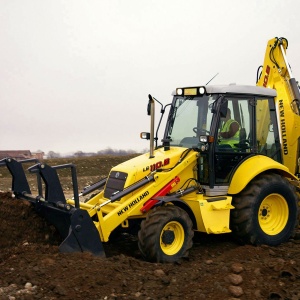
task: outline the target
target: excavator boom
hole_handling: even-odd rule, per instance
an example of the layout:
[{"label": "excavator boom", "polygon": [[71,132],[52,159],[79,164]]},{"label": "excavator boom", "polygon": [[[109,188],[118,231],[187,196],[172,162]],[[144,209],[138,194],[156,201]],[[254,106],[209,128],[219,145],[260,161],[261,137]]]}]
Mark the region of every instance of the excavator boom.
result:
[{"label": "excavator boom", "polygon": [[286,53],[288,46],[288,42],[286,38],[279,38],[275,37],[268,42],[265,54],[264,62],[261,75],[257,82],[257,85],[262,87],[275,89],[277,93],[275,100],[277,111],[277,117],[280,130],[280,140],[282,147],[283,164],[287,166],[292,173],[296,173],[300,171],[297,169],[300,147],[300,96],[298,84],[292,74],[292,71],[290,65],[287,60]]}]

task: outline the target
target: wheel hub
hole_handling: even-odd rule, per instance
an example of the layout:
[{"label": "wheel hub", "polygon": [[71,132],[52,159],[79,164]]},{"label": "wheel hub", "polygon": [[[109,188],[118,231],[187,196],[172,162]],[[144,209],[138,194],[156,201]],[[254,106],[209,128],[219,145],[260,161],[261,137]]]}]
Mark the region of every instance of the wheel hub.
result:
[{"label": "wheel hub", "polygon": [[182,224],[176,221],[170,221],[163,227],[160,236],[160,245],[161,249],[165,254],[170,255],[174,255],[180,251],[184,243],[185,237],[184,229],[182,226]]},{"label": "wheel hub", "polygon": [[162,235],[162,242],[167,245],[168,245],[172,244],[175,239],[175,235],[173,231],[171,230],[165,230]]},{"label": "wheel hub", "polygon": [[259,214],[261,218],[262,219],[266,220],[270,215],[270,207],[264,205],[264,206],[260,208],[260,212]]},{"label": "wheel hub", "polygon": [[289,216],[288,204],[285,199],[282,195],[277,193],[273,193],[264,198],[259,208],[258,213],[258,219],[260,227],[262,231],[269,235],[275,235],[280,233],[284,228],[287,223]]}]

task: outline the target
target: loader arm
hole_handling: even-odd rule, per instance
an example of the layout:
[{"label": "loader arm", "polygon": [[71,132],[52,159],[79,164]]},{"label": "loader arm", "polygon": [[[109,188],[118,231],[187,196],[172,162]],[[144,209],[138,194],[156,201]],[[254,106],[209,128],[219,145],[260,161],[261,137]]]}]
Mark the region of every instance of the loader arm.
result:
[{"label": "loader arm", "polygon": [[[300,171],[297,169],[299,156],[300,134],[300,112],[299,105],[300,97],[298,84],[292,74],[291,69],[286,57],[286,52],[288,45],[287,39],[283,38],[274,38],[268,41],[261,75],[257,83],[258,86],[275,89],[277,92],[277,97],[275,97],[275,102],[276,106],[278,123],[280,128],[280,142],[282,146],[282,150],[283,164],[289,168],[290,172],[294,174]],[[257,136],[263,136],[262,132],[268,132],[269,129],[265,126],[270,126],[270,122],[266,122],[258,129]],[[263,120],[265,116],[265,111],[262,107],[258,118]]]},{"label": "loader arm", "polygon": [[[113,195],[108,199],[104,198],[102,193],[97,195],[86,203],[80,203],[80,208],[87,211],[92,219],[96,219],[94,223],[100,235],[102,242],[107,242],[112,231],[120,225],[126,227],[129,218],[138,218],[142,219],[146,216],[145,212],[149,211],[149,203],[148,201],[156,197],[159,191],[170,190],[165,188],[169,185],[176,190],[175,186],[181,179],[185,180],[186,172],[190,177],[197,163],[198,152],[194,151],[190,151],[184,160],[174,166],[174,168],[158,170],[152,173],[145,178],[120,192]],[[66,200],[70,205],[75,203],[71,200]],[[151,201],[152,205],[156,205],[156,201]],[[146,209],[142,209],[146,202],[147,204]],[[159,195],[165,195],[163,193]]]}]

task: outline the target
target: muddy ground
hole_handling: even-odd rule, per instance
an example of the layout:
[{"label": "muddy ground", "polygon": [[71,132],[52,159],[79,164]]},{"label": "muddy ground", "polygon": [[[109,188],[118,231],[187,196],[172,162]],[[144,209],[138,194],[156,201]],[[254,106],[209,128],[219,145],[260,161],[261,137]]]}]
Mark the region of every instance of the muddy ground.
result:
[{"label": "muddy ground", "polygon": [[[7,187],[2,183],[0,197],[0,299],[150,299],[287,299],[300,299],[300,240],[292,240],[277,247],[241,245],[237,244],[230,234],[217,236],[213,235],[195,234],[194,245],[190,253],[189,258],[174,264],[157,264],[144,261],[138,249],[136,236],[119,235],[115,240],[104,245],[107,258],[99,258],[86,253],[64,254],[57,250],[61,241],[55,229],[39,217],[28,202],[11,197]],[[103,170],[120,161],[108,158],[106,167],[101,159],[102,168],[98,175],[92,173],[90,177],[103,176]],[[89,179],[88,172],[78,172],[81,184]],[[1,169],[0,181],[6,182],[6,173]],[[66,184],[65,188],[69,192],[68,179],[64,178]]]}]

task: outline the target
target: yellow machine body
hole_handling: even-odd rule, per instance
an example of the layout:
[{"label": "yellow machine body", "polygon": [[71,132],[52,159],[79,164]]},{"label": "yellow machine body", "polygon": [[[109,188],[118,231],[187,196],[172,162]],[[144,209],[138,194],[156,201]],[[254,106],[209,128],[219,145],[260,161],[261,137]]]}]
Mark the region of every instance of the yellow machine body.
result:
[{"label": "yellow machine body", "polygon": [[[149,154],[144,154],[113,167],[111,171],[123,172],[128,174],[125,188],[144,178],[149,172],[150,166],[160,165],[167,163],[164,168],[170,168],[170,171],[162,172],[155,172],[154,181],[122,198],[121,200],[113,203],[109,203],[100,208],[101,204],[105,203],[108,199],[104,197],[104,190],[85,203],[80,204],[81,209],[87,210],[92,219],[96,214],[98,219],[94,223],[99,232],[103,242],[107,242],[112,231],[120,225],[124,227],[128,227],[128,219],[145,218],[146,214],[141,211],[144,204],[149,200],[172,179],[178,177],[181,181],[176,183],[170,192],[173,193],[180,190],[183,183],[190,178],[197,176],[197,165],[199,153],[195,152],[191,152],[173,171],[172,169],[180,160],[183,152],[188,149],[172,147],[169,151],[165,152],[162,148],[155,150],[155,158],[149,160]],[[207,197],[198,191],[196,191],[182,198],[190,208],[195,218],[195,230],[210,233],[223,233],[230,232],[229,225],[229,217],[230,209],[233,209],[230,196],[223,197],[224,199],[215,203],[211,202],[215,197]],[[74,204],[74,200],[68,200],[68,204]]]},{"label": "yellow machine body", "polygon": [[[277,93],[275,100],[282,150],[283,164],[263,155],[252,156],[240,163],[231,175],[231,179],[223,194],[208,196],[200,185],[194,191],[180,197],[185,204],[178,204],[173,197],[170,201],[166,201],[164,205],[178,205],[188,212],[193,222],[193,230],[202,232],[218,234],[231,232],[230,225],[231,211],[236,208],[232,205],[232,197],[238,194],[246,188],[251,181],[261,174],[272,171],[281,175],[297,186],[299,181],[297,176],[299,153],[300,119],[297,103],[289,82],[290,77],[282,51],[286,51],[287,45],[284,39],[280,46],[276,37],[268,42],[262,74],[256,85],[262,87],[275,89]],[[172,188],[167,195],[181,194],[182,184],[190,178],[197,178],[201,151],[191,151],[187,148],[181,147],[170,147],[166,150],[162,147],[156,149],[152,152],[144,154],[116,166],[111,170],[111,174],[123,173],[127,174],[124,191],[150,174],[154,175],[153,180],[141,187],[127,194],[116,202],[111,202],[105,195],[104,190],[85,203],[80,203],[80,208],[87,211],[93,220],[103,242],[107,242],[111,233],[119,226],[125,228],[129,226],[130,220],[137,219],[145,219],[151,210],[143,212],[143,206],[149,201],[156,199],[155,195],[165,187],[173,178],[180,178],[179,182],[173,183]],[[263,102],[258,104],[257,113],[257,125],[256,130],[260,145],[265,145],[267,138],[271,123],[266,112],[268,108]],[[185,96],[192,96],[198,93],[197,88],[189,88],[184,90]],[[68,200],[68,204],[74,204],[74,200]]]},{"label": "yellow machine body", "polygon": [[[104,253],[102,242],[107,242],[114,231],[129,231],[137,224],[139,249],[147,260],[159,262],[173,262],[188,255],[195,231],[211,234],[234,233],[245,243],[277,245],[288,240],[294,231],[298,218],[300,141],[299,87],[293,76],[286,58],[287,40],[283,38],[273,38],[268,43],[261,75],[256,86],[213,86],[209,85],[176,89],[172,103],[162,107],[161,114],[169,105],[169,112],[162,144],[157,146],[158,137],[154,135],[154,104],[156,100],[149,94],[148,113],[151,117],[150,133],[142,133],[141,137],[150,140],[150,151],[131,159],[112,168],[107,179],[87,188],[88,193],[103,188],[86,201],[79,201],[77,183],[73,165],[71,164],[74,193],[74,199],[65,199],[56,169],[64,166],[51,167],[44,164],[37,164],[29,169],[40,175],[37,180],[43,179],[46,187],[45,198],[41,191],[37,197],[32,196],[20,163],[10,159],[0,160],[0,165],[6,165],[13,176],[13,190],[17,198],[25,199],[34,203],[36,211],[54,225],[65,240],[60,247],[62,252],[89,251],[100,256]],[[237,123],[237,130],[228,144],[221,139],[227,116],[231,117],[227,130],[233,130],[230,125]]]}]

